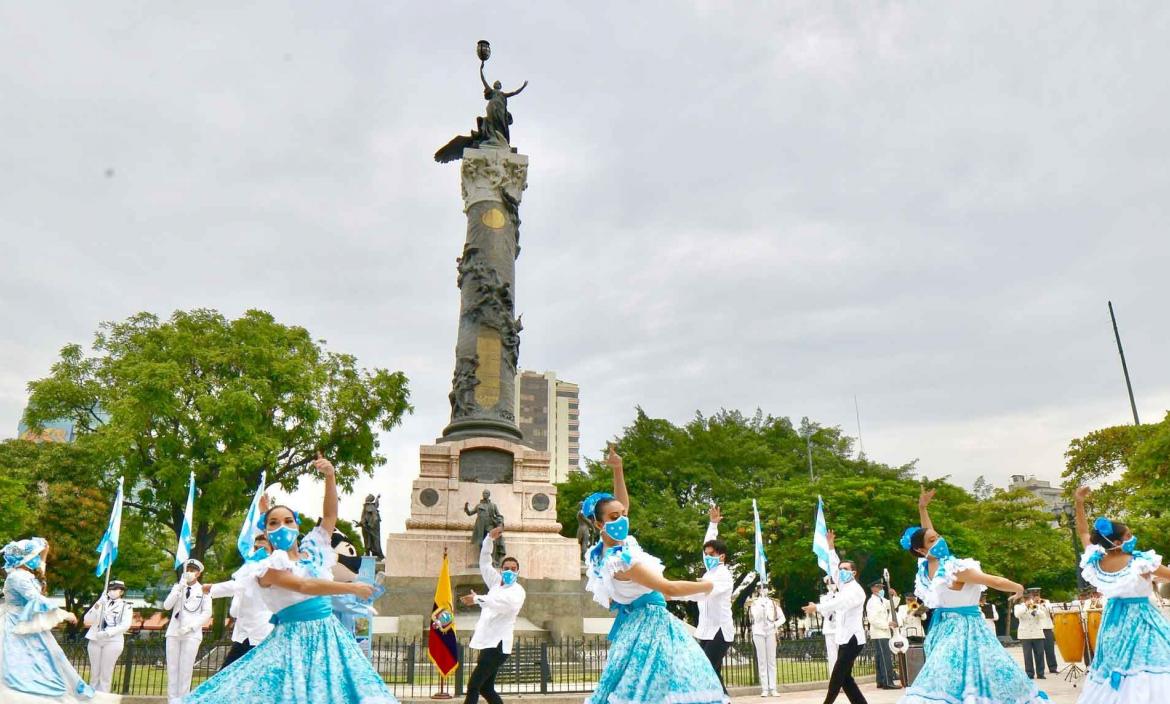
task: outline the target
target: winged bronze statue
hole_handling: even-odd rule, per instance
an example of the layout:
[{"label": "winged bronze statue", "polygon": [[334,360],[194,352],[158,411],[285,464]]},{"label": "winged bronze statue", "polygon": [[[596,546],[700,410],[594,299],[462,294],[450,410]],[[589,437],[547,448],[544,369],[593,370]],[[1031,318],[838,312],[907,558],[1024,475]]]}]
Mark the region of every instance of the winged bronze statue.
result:
[{"label": "winged bronze statue", "polygon": [[441,164],[461,159],[464,149],[485,145],[501,148],[510,148],[510,125],[514,121],[507,105],[508,99],[517,95],[529,84],[527,80],[515,91],[508,92],[503,90],[501,82],[497,81],[489,85],[484,74],[484,66],[490,54],[490,45],[485,41],[480,41],[477,47],[478,55],[481,60],[480,75],[487,107],[485,116],[477,117],[477,127],[468,135],[458,135],[437,151],[434,156],[435,160]]}]

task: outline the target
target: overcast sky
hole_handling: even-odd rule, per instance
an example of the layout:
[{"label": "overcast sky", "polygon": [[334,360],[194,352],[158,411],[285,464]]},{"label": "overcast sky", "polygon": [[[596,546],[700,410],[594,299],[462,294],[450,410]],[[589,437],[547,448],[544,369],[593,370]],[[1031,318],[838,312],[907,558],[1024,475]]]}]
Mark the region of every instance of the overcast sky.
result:
[{"label": "overcast sky", "polygon": [[[410,377],[416,413],[383,442],[390,462],[343,504],[343,516],[356,518],[365,492],[382,492],[385,528],[401,527],[420,444],[432,442],[446,424],[458,305],[454,266],[465,236],[457,165],[436,165],[431,153],[483,113],[474,42],[490,39],[489,80],[530,87],[512,102],[514,144],[531,158],[517,273],[517,309],[525,315],[520,363],[581,384],[582,450],[592,457],[631,420],[635,405],[676,422],[724,407],[813,419],[856,435],[854,396],[858,397],[866,455],[894,465],[918,458],[921,472],[970,484],[980,474],[1001,485],[1017,472],[1057,481],[1069,438],[1131,419],[1105,301],[1117,308],[1141,414],[1154,422],[1170,407],[1167,319],[1170,203],[1170,7],[1162,3],[391,3],[12,3],[0,7],[0,437],[14,436],[30,380],[44,376],[64,343],[89,343],[99,321],[208,306],[234,316],[254,306],[307,329],[367,366],[400,369]],[[319,501],[315,486],[298,498]]]}]

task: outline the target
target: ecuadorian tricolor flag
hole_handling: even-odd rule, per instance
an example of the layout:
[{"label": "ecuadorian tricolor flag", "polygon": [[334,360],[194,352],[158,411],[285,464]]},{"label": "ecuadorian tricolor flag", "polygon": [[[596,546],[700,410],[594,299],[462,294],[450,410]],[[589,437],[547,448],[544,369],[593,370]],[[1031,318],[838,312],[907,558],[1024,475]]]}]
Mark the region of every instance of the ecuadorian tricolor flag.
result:
[{"label": "ecuadorian tricolor flag", "polygon": [[458,666],[459,662],[459,649],[454,617],[453,595],[449,573],[449,562],[445,552],[436,588],[428,637],[428,656],[443,677],[450,675]]}]

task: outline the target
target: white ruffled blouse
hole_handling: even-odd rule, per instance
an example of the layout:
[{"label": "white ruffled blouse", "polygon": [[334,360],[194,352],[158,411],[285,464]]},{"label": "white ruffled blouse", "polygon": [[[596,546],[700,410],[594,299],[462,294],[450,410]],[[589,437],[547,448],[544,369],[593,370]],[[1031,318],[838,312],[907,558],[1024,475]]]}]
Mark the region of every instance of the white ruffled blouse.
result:
[{"label": "white ruffled blouse", "polygon": [[[299,577],[333,580],[332,569],[337,560],[337,555],[331,545],[331,536],[318,526],[301,538],[299,546],[301,558],[293,562],[286,551],[277,551],[263,560],[246,564],[232,576],[245,584],[250,581],[254,583],[270,569],[288,571]],[[257,590],[268,610],[276,613],[287,607],[314,597],[275,586],[264,588],[256,584]],[[246,585],[245,589],[252,589],[251,585]]]},{"label": "white ruffled blouse", "polygon": [[981,571],[980,563],[973,559],[962,559],[952,556],[940,559],[938,568],[933,578],[929,576],[928,559],[919,558],[919,568],[915,583],[915,594],[927,608],[932,609],[943,607],[959,607],[977,605],[982,592],[986,590],[986,586],[968,582],[959,590],[953,589],[958,573],[971,569]]},{"label": "white ruffled blouse", "polygon": [[586,590],[590,592],[597,603],[606,608],[610,607],[611,602],[622,604],[629,604],[653,590],[632,581],[616,579],[616,575],[623,573],[635,565],[643,564],[660,574],[664,571],[664,565],[659,559],[642,550],[636,539],[630,535],[622,545],[608,548],[601,541],[589,550]]},{"label": "white ruffled blouse", "polygon": [[1114,573],[1101,569],[1100,560],[1107,552],[1099,545],[1090,545],[1083,553],[1081,561],[1082,575],[1086,581],[1092,584],[1107,598],[1115,597],[1128,598],[1150,596],[1152,589],[1151,574],[1162,565],[1162,557],[1154,551],[1134,551],[1132,558],[1126,566]]}]

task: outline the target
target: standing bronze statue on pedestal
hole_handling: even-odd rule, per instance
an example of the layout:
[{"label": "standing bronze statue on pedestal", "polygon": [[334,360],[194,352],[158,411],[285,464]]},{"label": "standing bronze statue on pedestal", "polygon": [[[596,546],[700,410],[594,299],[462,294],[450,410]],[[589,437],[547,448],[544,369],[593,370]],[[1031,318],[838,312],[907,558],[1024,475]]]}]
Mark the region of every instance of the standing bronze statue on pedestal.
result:
[{"label": "standing bronze statue on pedestal", "polygon": [[510,149],[510,125],[513,121],[512,114],[508,111],[507,100],[523,91],[528,84],[527,80],[515,91],[507,92],[503,90],[501,82],[497,81],[489,85],[484,74],[484,66],[491,53],[490,44],[485,40],[480,40],[477,45],[477,54],[481,61],[480,72],[481,82],[484,89],[484,97],[488,102],[485,117],[477,117],[477,128],[469,135],[458,135],[435,153],[434,157],[437,162],[444,163],[461,159],[464,149],[485,146]]}]

